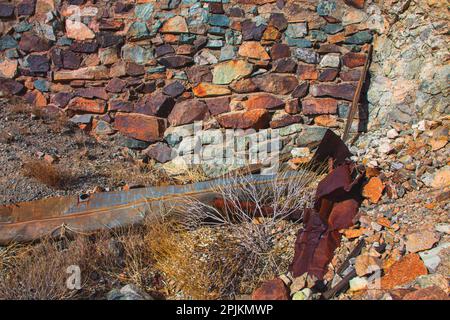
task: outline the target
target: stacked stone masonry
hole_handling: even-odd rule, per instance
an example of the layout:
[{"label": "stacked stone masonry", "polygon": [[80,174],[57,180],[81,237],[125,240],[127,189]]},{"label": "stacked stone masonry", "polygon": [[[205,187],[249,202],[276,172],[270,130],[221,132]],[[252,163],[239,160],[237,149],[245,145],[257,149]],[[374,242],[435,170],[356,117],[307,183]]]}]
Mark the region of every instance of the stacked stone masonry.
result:
[{"label": "stacked stone masonry", "polygon": [[[0,96],[19,95],[35,106],[54,112],[66,112],[73,122],[95,135],[106,138],[121,137],[120,141],[131,148],[146,149],[149,155],[162,163],[169,159],[161,155],[169,152],[175,146],[167,141],[168,131],[202,120],[203,130],[232,129],[277,129],[299,125],[306,133],[308,125],[321,134],[327,128],[341,129],[366,60],[367,44],[371,43],[374,35],[367,10],[369,4],[362,0],[295,0],[140,0],[132,1],[34,0],[2,1],[0,8]],[[367,119],[367,113],[359,112],[360,119]]]}]

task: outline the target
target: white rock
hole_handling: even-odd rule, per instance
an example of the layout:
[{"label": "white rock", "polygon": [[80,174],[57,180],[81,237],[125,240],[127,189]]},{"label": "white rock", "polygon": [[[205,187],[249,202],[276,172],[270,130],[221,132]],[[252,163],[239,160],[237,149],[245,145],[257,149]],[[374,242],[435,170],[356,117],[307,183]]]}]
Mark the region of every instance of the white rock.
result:
[{"label": "white rock", "polygon": [[310,155],[310,151],[309,148],[305,147],[301,147],[303,148],[293,148],[291,151],[292,156],[295,157],[308,157]]},{"label": "white rock", "polygon": [[350,289],[350,291],[354,291],[352,292],[363,290],[367,288],[368,284],[368,282],[366,278],[364,277],[355,277],[349,281]]},{"label": "white rock", "polygon": [[312,293],[311,289],[307,288],[304,289],[295,293],[292,298],[294,300],[310,300]]},{"label": "white rock", "polygon": [[324,68],[328,67],[331,68],[338,68],[340,64],[340,56],[337,54],[329,53],[331,54],[326,54],[322,59],[320,63],[320,67]]},{"label": "white rock", "polygon": [[394,138],[398,137],[399,134],[398,133],[395,129],[390,129],[387,133],[387,137],[390,139],[396,139]]},{"label": "white rock", "polygon": [[419,252],[419,254],[422,260],[430,273],[434,273],[439,265],[441,261],[439,255],[441,251],[450,247],[450,242],[449,242],[442,244],[437,247],[427,251]]},{"label": "white rock", "polygon": [[387,142],[383,142],[385,143],[381,143],[378,148],[378,151],[383,154],[386,154],[390,153],[393,149],[393,147]]},{"label": "white rock", "polygon": [[450,224],[442,223],[435,225],[435,230],[442,233],[450,234]]}]

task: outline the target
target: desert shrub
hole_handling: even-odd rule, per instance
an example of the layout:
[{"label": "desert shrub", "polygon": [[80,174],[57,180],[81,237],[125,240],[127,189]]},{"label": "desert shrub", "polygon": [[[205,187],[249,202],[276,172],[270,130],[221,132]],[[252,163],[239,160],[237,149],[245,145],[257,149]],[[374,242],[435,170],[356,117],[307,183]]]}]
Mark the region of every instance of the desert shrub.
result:
[{"label": "desert shrub", "polygon": [[23,169],[23,174],[28,177],[33,178],[46,185],[53,188],[58,189],[64,189],[70,185],[74,181],[74,176],[70,170],[59,167],[44,160],[31,159],[24,161],[22,169]]},{"label": "desert shrub", "polygon": [[72,241],[53,241],[49,239],[42,239],[39,243],[20,247],[20,250],[10,248],[18,248],[14,245],[6,248],[5,256],[1,257],[0,272],[0,299],[32,300],[53,299],[69,299],[74,298],[80,295],[80,291],[68,288],[66,281],[70,275],[67,268],[74,265],[79,267],[81,272],[81,284],[82,288],[91,285],[91,276],[96,268],[94,267],[99,257],[96,247],[87,237],[78,237]]},{"label": "desert shrub", "polygon": [[[285,220],[311,204],[316,180],[320,172],[305,170],[300,176],[287,178],[287,173],[282,173],[268,185],[258,185],[245,176],[234,176],[230,184],[216,187],[214,191],[224,205],[220,208],[194,198],[184,198],[179,206],[178,213],[152,221],[147,230],[147,237],[156,268],[173,280],[184,294],[195,299],[231,298],[237,294],[249,294],[260,282],[286,271],[293,256],[295,234],[300,225]],[[284,241],[290,233],[292,240]]]}]

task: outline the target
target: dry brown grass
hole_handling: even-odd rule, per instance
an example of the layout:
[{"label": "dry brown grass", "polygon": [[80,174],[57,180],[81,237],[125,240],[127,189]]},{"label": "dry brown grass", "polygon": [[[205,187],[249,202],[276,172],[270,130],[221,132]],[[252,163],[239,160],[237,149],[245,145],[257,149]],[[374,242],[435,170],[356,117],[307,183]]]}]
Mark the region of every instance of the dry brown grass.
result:
[{"label": "dry brown grass", "polygon": [[75,177],[70,170],[61,168],[56,165],[43,160],[30,159],[23,162],[23,174],[28,177],[33,178],[46,185],[53,188],[58,189],[64,189],[68,187],[73,181]]},{"label": "dry brown grass", "polygon": [[70,299],[80,295],[81,291],[68,289],[66,282],[70,275],[67,271],[67,268],[74,265],[79,266],[81,271],[81,285],[84,287],[92,285],[91,277],[95,270],[95,264],[99,257],[94,245],[85,237],[79,237],[72,241],[52,241],[48,239],[44,239],[37,244],[19,247],[15,245],[6,248],[0,264],[0,299],[32,300],[55,299]]}]

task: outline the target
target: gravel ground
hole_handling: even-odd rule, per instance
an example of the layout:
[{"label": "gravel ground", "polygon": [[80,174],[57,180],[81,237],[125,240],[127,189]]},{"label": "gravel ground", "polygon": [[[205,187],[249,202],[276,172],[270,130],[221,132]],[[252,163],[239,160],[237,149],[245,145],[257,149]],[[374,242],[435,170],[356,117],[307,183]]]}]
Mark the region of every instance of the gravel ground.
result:
[{"label": "gravel ground", "polygon": [[[117,187],[109,169],[115,166],[127,166],[123,156],[120,152],[120,148],[107,141],[97,141],[93,138],[84,134],[80,129],[73,127],[67,122],[51,119],[44,120],[33,116],[28,112],[24,112],[7,104],[6,101],[0,101],[0,204],[7,204],[33,200],[53,196],[75,194],[88,191],[98,187],[113,189]],[[49,187],[34,179],[24,176],[23,163],[31,160],[43,158],[46,154],[57,159],[55,166],[70,171],[73,178],[63,191]]]}]

